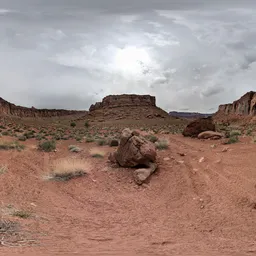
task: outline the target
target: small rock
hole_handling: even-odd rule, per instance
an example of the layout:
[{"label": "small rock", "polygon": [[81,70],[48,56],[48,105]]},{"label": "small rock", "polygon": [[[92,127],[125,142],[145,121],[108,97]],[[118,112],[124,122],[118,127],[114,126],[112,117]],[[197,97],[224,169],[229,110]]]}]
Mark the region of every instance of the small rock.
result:
[{"label": "small rock", "polygon": [[166,157],[162,160],[167,161],[171,160],[170,159],[169,157]]},{"label": "small rock", "polygon": [[177,153],[181,156],[185,156],[185,154],[183,153]]},{"label": "small rock", "polygon": [[202,156],[199,160],[199,164],[200,163],[204,162],[205,158],[203,157]]},{"label": "small rock", "polygon": [[228,150],[228,148],[226,147],[222,149],[222,152],[227,152]]}]

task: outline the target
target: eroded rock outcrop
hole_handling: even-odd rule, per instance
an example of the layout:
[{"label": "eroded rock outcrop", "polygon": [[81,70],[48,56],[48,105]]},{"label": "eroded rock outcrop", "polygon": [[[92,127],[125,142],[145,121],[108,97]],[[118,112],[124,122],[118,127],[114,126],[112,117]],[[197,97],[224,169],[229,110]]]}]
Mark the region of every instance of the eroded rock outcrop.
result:
[{"label": "eroded rock outcrop", "polygon": [[256,92],[252,91],[250,91],[244,95],[238,100],[237,100],[232,103],[228,104],[220,105],[218,111],[215,115],[216,116],[226,116],[230,115],[245,116],[252,116],[256,115]]},{"label": "eroded rock outcrop", "polygon": [[184,130],[183,133],[184,136],[192,137],[196,137],[201,133],[207,131],[214,131],[216,130],[215,125],[211,117],[207,117],[209,118],[201,118],[191,122],[187,126]]},{"label": "eroded rock outcrop", "polygon": [[151,106],[156,107],[156,101],[155,97],[148,95],[125,94],[124,94],[122,95],[110,95],[104,98],[103,98],[102,102],[98,102],[94,104],[90,107],[89,111],[93,111],[98,109],[107,108],[125,107],[142,106]]},{"label": "eroded rock outcrop", "polygon": [[169,118],[168,113],[156,106],[156,100],[154,96],[147,95],[125,94],[120,95],[110,95],[104,98],[103,98],[102,102],[98,102],[92,105],[89,110],[89,116],[95,117],[103,121],[108,120],[135,119],[148,118],[146,119],[163,118]]},{"label": "eroded rock outcrop", "polygon": [[75,111],[71,110],[55,109],[37,109],[33,107],[32,108],[28,108],[20,106],[15,106],[17,105],[8,102],[1,98],[0,99],[0,115],[12,116],[21,117],[55,117],[80,114],[85,114],[88,112],[86,111]]},{"label": "eroded rock outcrop", "polygon": [[132,131],[127,128],[122,131],[119,147],[116,152],[110,154],[109,157],[110,162],[117,164],[122,167],[131,168],[142,167],[135,171],[134,176],[136,184],[141,184],[147,180],[152,173],[156,170],[157,166],[155,162],[156,160],[156,148],[154,144],[138,134],[136,131]]}]

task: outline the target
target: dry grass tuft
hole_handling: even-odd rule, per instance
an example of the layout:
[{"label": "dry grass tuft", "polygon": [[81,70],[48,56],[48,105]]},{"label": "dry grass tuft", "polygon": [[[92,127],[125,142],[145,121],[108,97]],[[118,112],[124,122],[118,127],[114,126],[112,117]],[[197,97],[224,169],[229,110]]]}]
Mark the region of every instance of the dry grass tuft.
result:
[{"label": "dry grass tuft", "polygon": [[8,170],[7,166],[0,166],[0,175],[3,174],[8,171]]},{"label": "dry grass tuft", "polygon": [[88,163],[80,159],[61,159],[57,161],[56,161],[52,167],[52,169],[48,179],[52,180],[61,181],[66,181],[79,177],[86,175],[88,173],[89,167]]},{"label": "dry grass tuft", "polygon": [[104,158],[105,154],[105,152],[100,150],[96,148],[90,150],[90,155],[95,158]]},{"label": "dry grass tuft", "polygon": [[70,152],[74,152],[77,153],[81,151],[81,148],[75,145],[70,145],[68,148]]}]

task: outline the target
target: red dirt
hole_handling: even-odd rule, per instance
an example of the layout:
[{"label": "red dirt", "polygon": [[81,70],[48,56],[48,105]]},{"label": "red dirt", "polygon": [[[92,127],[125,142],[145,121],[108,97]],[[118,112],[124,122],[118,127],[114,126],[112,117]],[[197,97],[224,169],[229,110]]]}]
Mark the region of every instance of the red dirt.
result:
[{"label": "red dirt", "polygon": [[[27,220],[14,218],[22,224],[23,230],[30,230],[29,237],[37,241],[35,245],[15,248],[6,246],[0,246],[0,255],[30,255],[138,255],[142,256],[187,255],[207,256],[216,255],[235,255],[239,256],[248,255],[256,255],[256,160],[255,155],[256,145],[251,143],[250,138],[243,138],[241,142],[228,146],[228,152],[221,152],[226,146],[220,144],[220,141],[200,141],[195,139],[185,138],[179,135],[166,135],[170,142],[170,150],[158,152],[159,169],[152,177],[149,183],[140,187],[134,184],[131,170],[119,169],[112,169],[107,163],[107,156],[103,159],[92,159],[89,155],[89,149],[94,145],[90,144],[78,144],[85,150],[77,154],[68,152],[68,145],[77,143],[73,141],[63,141],[58,143],[58,151],[54,153],[48,153],[38,152],[35,146],[37,142],[32,140],[24,143],[28,146],[23,152],[11,151],[0,151],[0,163],[8,165],[9,170],[0,176],[2,185],[0,189],[1,209],[6,209],[7,205],[12,204],[15,208],[31,210],[34,214]],[[66,182],[46,181],[41,177],[47,173],[52,161],[66,156],[87,159],[92,167],[89,175]],[[115,150],[108,147],[101,147],[108,152]],[[218,144],[214,149],[211,144]],[[2,215],[7,220],[10,216]]]}]

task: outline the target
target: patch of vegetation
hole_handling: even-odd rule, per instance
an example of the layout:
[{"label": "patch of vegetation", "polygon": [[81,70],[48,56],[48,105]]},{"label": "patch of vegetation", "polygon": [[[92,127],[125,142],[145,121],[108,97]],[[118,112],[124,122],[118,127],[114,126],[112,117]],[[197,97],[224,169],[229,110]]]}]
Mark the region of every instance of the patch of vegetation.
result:
[{"label": "patch of vegetation", "polygon": [[104,158],[105,154],[105,153],[97,149],[92,149],[90,153],[91,157],[96,158]]},{"label": "patch of vegetation", "polygon": [[0,166],[0,175],[3,174],[8,171],[8,170],[7,166]]},{"label": "patch of vegetation", "polygon": [[153,143],[157,142],[158,140],[158,138],[156,136],[152,135],[146,135],[145,138]]},{"label": "patch of vegetation", "polygon": [[81,148],[77,147],[79,146],[74,145],[70,145],[68,148],[70,152],[74,152],[77,153],[81,151]]},{"label": "patch of vegetation", "polygon": [[53,140],[46,140],[48,141],[44,141],[38,144],[40,145],[38,146],[39,150],[46,152],[51,152],[55,150],[56,148],[56,142]]},{"label": "patch of vegetation", "polygon": [[24,136],[28,139],[33,138],[35,137],[34,133],[36,132],[32,131],[29,131],[25,133],[24,132]]},{"label": "patch of vegetation", "polygon": [[31,213],[27,211],[21,210],[17,210],[12,213],[13,216],[25,219],[29,218],[31,215]]},{"label": "patch of vegetation", "polygon": [[90,126],[88,121],[86,121],[84,125],[86,127],[84,128],[89,128],[89,126]]},{"label": "patch of vegetation", "polygon": [[84,140],[88,143],[94,142],[96,140],[92,137],[86,137],[86,140]]},{"label": "patch of vegetation", "polygon": [[14,142],[0,142],[0,150],[10,150],[14,149],[20,151],[24,149],[25,147],[25,146],[20,144],[16,141]]},{"label": "patch of vegetation", "polygon": [[230,137],[226,143],[227,144],[233,144],[239,142],[239,139],[237,135],[234,135]]},{"label": "patch of vegetation", "polygon": [[99,139],[98,138],[97,143],[99,146],[103,146],[107,144],[105,139]]},{"label": "patch of vegetation", "polygon": [[88,169],[88,164],[83,161],[76,159],[62,159],[64,160],[59,160],[59,161],[55,163],[54,167],[53,167],[49,177],[50,180],[61,181],[68,181],[74,178],[81,177],[87,174],[86,170]]},{"label": "patch of vegetation", "polygon": [[21,141],[26,141],[27,139],[27,137],[23,135],[19,136],[18,135],[18,140]]},{"label": "patch of vegetation", "polygon": [[253,131],[252,127],[251,129],[250,127],[246,132],[247,137],[248,136],[251,136]]},{"label": "patch of vegetation", "polygon": [[241,135],[241,131],[237,130],[232,130],[230,133],[230,137],[239,136]]},{"label": "patch of vegetation", "polygon": [[4,136],[7,136],[11,134],[7,131],[6,131],[2,132],[3,137]]},{"label": "patch of vegetation", "polygon": [[18,223],[8,220],[5,220],[1,219],[0,222],[0,234],[9,234],[9,235],[17,232],[18,228]]},{"label": "patch of vegetation", "polygon": [[168,149],[169,145],[167,140],[160,140],[155,143],[157,149],[159,150],[163,150]]},{"label": "patch of vegetation", "polygon": [[75,122],[71,122],[70,125],[70,126],[74,128],[75,126],[76,128],[76,123]]}]

